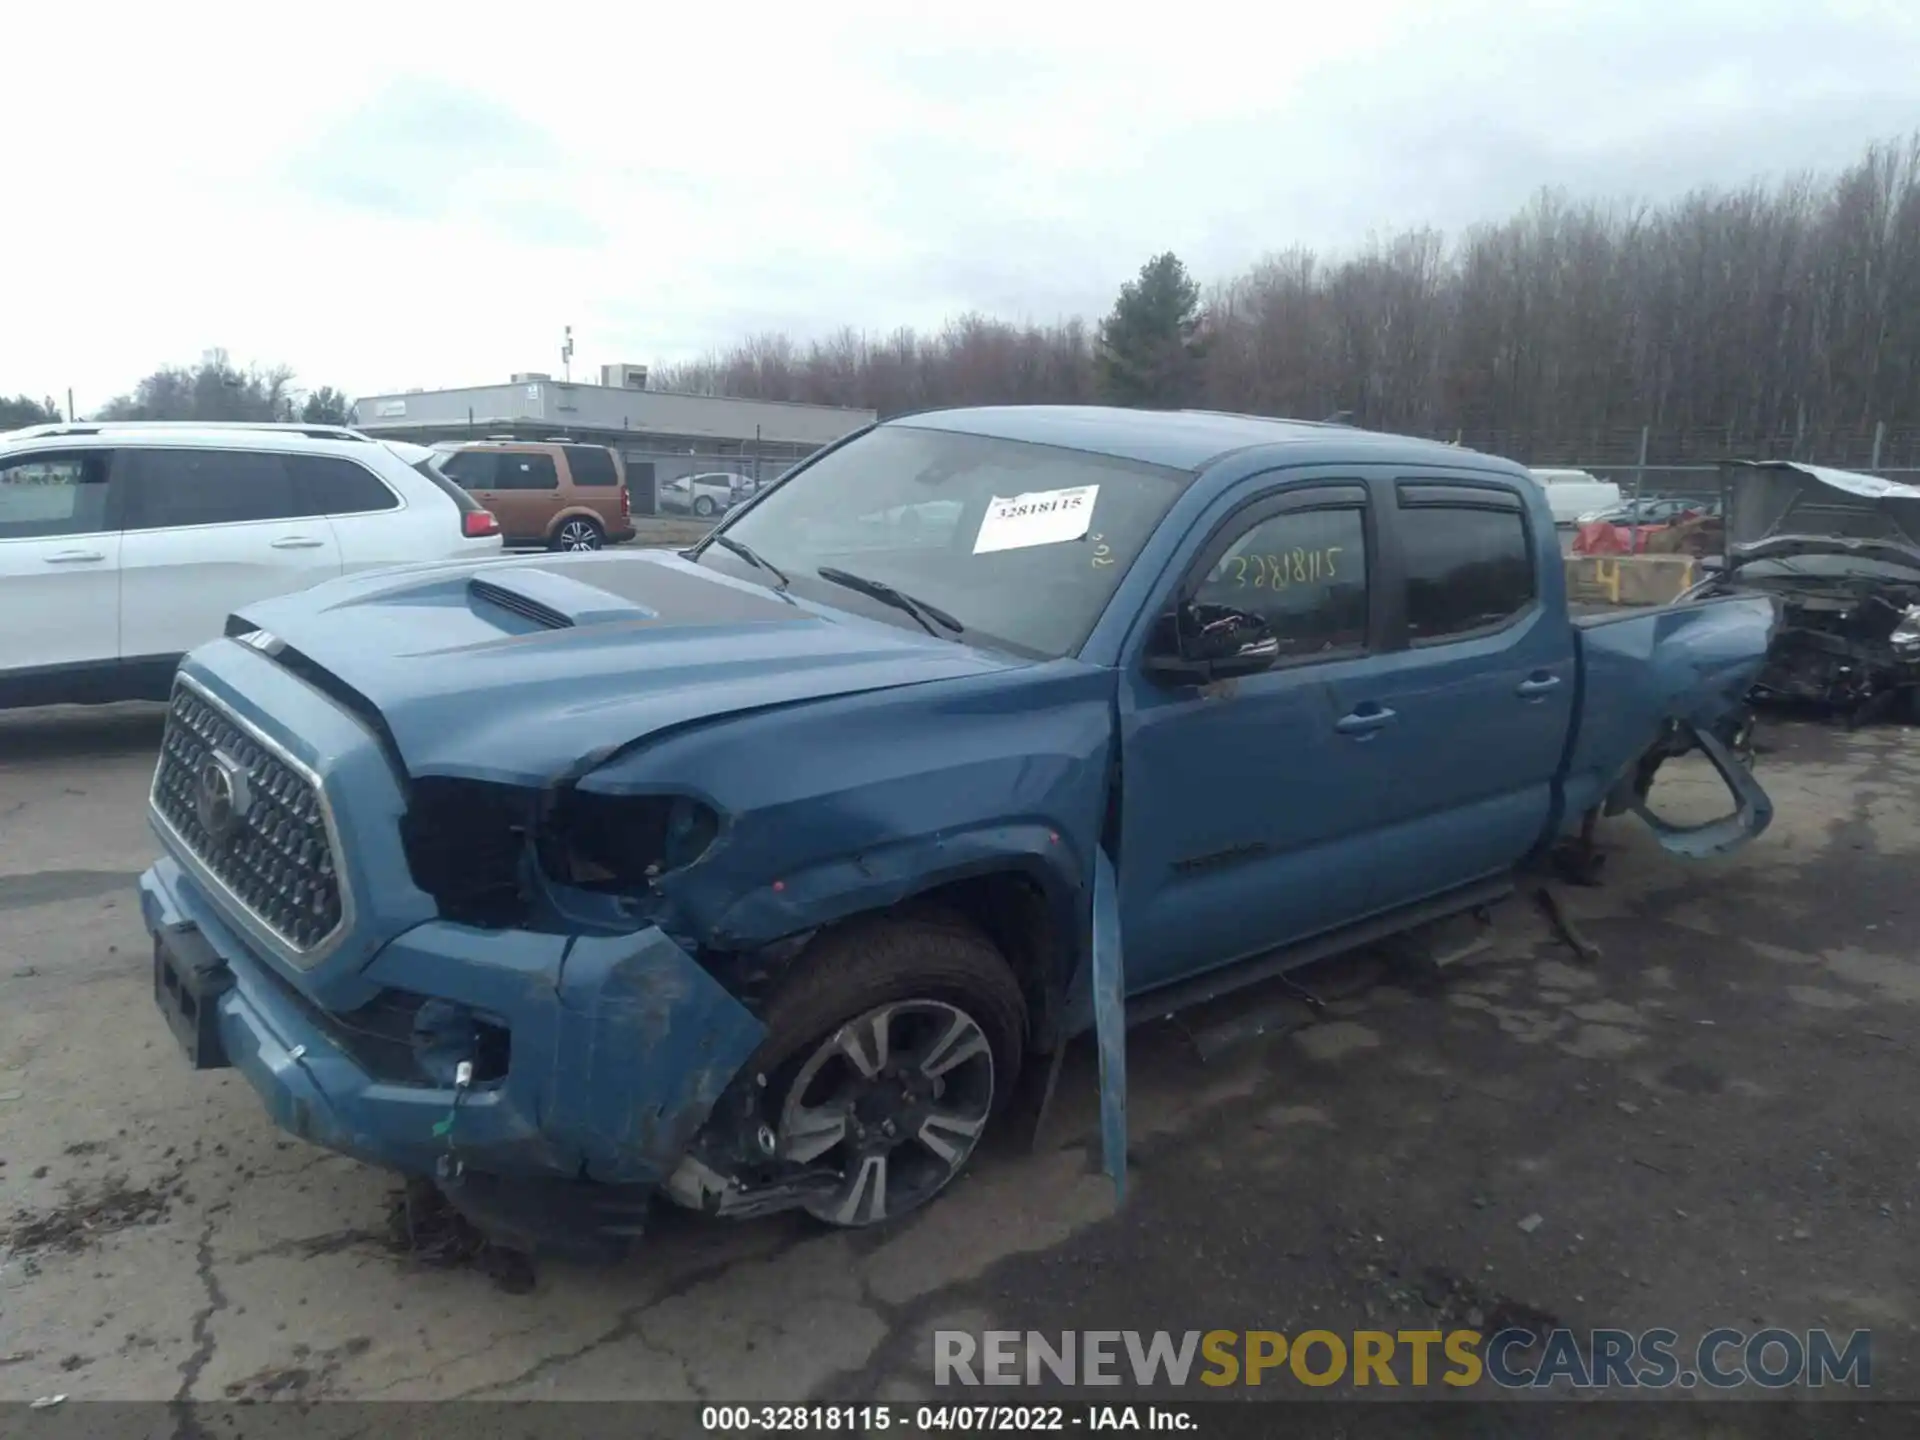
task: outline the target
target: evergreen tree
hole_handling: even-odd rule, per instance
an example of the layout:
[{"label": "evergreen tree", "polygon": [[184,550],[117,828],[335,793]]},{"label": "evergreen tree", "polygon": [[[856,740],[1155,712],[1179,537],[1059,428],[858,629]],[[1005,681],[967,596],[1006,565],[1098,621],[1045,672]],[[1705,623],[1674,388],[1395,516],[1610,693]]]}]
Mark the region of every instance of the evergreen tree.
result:
[{"label": "evergreen tree", "polygon": [[1097,383],[1102,398],[1114,404],[1144,408],[1176,408],[1191,402],[1200,388],[1204,344],[1201,336],[1200,291],[1177,256],[1168,251],[1147,262],[1136,280],[1124,284],[1111,314],[1101,323],[1096,364]]}]

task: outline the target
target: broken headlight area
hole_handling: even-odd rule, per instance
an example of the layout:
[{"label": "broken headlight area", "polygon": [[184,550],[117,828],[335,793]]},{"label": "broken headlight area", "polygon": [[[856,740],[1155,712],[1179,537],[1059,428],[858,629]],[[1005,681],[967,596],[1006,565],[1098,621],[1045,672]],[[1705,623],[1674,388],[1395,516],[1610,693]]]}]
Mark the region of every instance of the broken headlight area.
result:
[{"label": "broken headlight area", "polygon": [[433,898],[443,919],[484,928],[504,928],[524,923],[531,910],[534,888],[528,866],[528,837],[536,823],[539,794],[532,789],[467,779],[428,777],[413,782],[400,831],[413,883]]},{"label": "broken headlight area", "polygon": [[687,795],[609,795],[568,789],[558,794],[540,824],[539,851],[543,872],[559,883],[595,893],[633,895],[647,893],[658,878],[699,860],[718,836],[721,817],[709,806]]},{"label": "broken headlight area", "polygon": [[[434,899],[442,918],[483,928],[596,928],[642,917],[656,880],[701,858],[720,833],[720,816],[709,805],[686,795],[611,796],[570,789],[551,791],[475,780],[428,777],[415,781],[401,832],[413,882]],[[586,912],[564,903],[564,890],[604,898],[615,907],[589,906]]]}]

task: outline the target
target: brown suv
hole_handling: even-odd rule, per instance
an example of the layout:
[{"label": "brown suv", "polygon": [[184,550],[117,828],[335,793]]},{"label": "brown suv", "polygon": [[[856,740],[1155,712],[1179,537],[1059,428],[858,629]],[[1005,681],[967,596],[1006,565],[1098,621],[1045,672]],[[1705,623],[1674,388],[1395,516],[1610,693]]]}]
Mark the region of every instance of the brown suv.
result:
[{"label": "brown suv", "polygon": [[635,536],[624,463],[618,453],[604,446],[554,441],[477,441],[444,444],[441,470],[500,520],[507,545],[538,545],[557,550],[591,550]]}]

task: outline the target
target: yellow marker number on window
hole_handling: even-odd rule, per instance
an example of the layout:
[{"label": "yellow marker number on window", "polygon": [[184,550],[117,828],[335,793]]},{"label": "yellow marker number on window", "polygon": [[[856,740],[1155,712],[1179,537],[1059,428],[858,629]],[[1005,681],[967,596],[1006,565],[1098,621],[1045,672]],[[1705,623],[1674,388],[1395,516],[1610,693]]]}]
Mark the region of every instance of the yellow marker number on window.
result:
[{"label": "yellow marker number on window", "polygon": [[1229,556],[1225,563],[1224,579],[1236,588],[1285,589],[1297,584],[1320,583],[1338,578],[1338,558],[1345,547],[1333,546],[1314,549],[1296,548],[1281,552]]}]

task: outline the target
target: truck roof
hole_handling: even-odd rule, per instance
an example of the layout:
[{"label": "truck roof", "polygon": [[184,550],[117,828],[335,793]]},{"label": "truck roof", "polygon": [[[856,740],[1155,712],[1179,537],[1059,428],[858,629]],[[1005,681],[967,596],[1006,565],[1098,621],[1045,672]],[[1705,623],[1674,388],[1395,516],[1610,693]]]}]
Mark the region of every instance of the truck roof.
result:
[{"label": "truck roof", "polygon": [[1366,450],[1370,460],[1453,464],[1480,457],[1476,453],[1440,442],[1363,430],[1332,422],[1312,422],[1200,410],[1156,411],[1087,406],[1036,406],[983,407],[932,411],[898,417],[885,423],[1050,445],[1193,471],[1233,451],[1277,444],[1317,445],[1331,451]]}]

